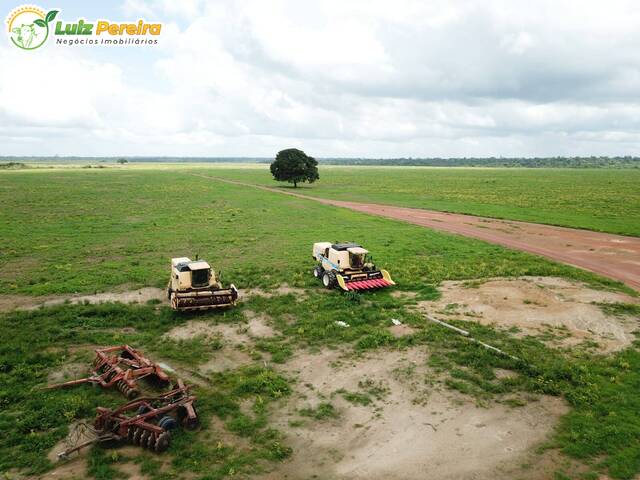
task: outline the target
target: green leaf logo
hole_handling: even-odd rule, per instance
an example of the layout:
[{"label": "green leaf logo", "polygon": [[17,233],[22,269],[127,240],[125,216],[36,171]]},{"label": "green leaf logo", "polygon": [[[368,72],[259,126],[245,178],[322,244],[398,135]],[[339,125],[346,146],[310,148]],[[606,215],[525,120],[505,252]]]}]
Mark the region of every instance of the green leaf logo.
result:
[{"label": "green leaf logo", "polygon": [[59,10],[51,10],[47,12],[37,6],[26,5],[13,10],[7,18],[7,21],[11,27],[9,32],[10,40],[16,47],[25,50],[33,50],[38,48],[45,44],[51,32],[49,24],[58,16]]},{"label": "green leaf logo", "polygon": [[54,20],[59,11],[55,10],[50,10],[46,15],[45,21],[48,23]]}]

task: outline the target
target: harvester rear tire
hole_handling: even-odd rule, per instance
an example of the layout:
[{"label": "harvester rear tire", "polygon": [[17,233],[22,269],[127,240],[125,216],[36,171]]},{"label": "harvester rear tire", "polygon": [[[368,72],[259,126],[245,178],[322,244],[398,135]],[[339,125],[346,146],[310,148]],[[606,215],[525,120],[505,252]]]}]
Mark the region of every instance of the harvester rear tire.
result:
[{"label": "harvester rear tire", "polygon": [[333,289],[337,284],[337,280],[335,272],[331,271],[325,271],[322,277],[322,281],[324,286],[328,289]]},{"label": "harvester rear tire", "polygon": [[313,270],[313,276],[317,279],[321,281],[324,270],[320,265],[317,265]]}]

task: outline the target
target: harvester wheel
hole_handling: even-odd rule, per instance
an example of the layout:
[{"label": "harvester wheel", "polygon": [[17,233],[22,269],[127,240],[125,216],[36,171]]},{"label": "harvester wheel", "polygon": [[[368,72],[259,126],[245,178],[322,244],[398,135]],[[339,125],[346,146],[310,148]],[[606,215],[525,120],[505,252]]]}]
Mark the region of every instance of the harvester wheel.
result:
[{"label": "harvester wheel", "polygon": [[324,269],[319,265],[317,265],[313,270],[313,275],[316,279],[321,280],[323,275]]},{"label": "harvester wheel", "polygon": [[325,271],[322,277],[322,281],[324,286],[329,289],[333,289],[336,285],[337,284],[337,280],[335,272],[331,271]]},{"label": "harvester wheel", "polygon": [[167,299],[170,300],[171,300],[172,289],[171,288],[167,288]]},{"label": "harvester wheel", "polygon": [[156,440],[155,447],[154,447],[156,452],[164,452],[169,447],[170,441],[170,434],[167,430],[158,436]]}]

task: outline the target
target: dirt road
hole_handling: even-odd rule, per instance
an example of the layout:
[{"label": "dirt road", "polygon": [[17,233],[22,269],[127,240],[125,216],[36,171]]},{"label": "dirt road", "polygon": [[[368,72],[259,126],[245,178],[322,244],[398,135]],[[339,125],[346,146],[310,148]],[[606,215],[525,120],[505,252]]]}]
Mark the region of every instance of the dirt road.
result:
[{"label": "dirt road", "polygon": [[507,247],[540,255],[567,264],[597,273],[622,282],[640,292],[640,238],[525,222],[495,219],[462,214],[456,214],[427,210],[376,204],[370,204],[318,198],[276,188],[255,185],[206,175],[193,174],[202,177],[232,183],[317,201],[321,203],[345,208],[369,214],[407,222],[437,230],[475,238]]}]

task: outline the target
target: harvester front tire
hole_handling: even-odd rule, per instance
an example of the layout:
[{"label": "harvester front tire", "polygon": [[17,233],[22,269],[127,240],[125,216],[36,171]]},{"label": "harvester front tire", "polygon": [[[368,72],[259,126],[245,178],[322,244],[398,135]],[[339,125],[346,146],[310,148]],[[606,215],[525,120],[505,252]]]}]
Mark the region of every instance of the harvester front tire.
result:
[{"label": "harvester front tire", "polygon": [[319,265],[317,265],[313,270],[313,275],[316,279],[321,280],[323,275],[324,269]]},{"label": "harvester front tire", "polygon": [[170,302],[171,308],[174,310],[178,310],[178,303],[177,296],[174,291],[171,293]]},{"label": "harvester front tire", "polygon": [[333,289],[337,284],[337,280],[335,272],[331,271],[325,271],[322,277],[322,281],[324,286],[328,289]]}]

